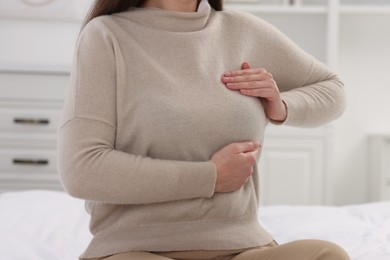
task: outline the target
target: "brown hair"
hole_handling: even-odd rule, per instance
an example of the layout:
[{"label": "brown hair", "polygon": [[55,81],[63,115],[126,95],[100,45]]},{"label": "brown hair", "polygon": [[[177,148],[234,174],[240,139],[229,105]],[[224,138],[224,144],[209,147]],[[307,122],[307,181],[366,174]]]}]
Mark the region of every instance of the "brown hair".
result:
[{"label": "brown hair", "polygon": [[[124,11],[130,8],[139,6],[143,4],[144,0],[95,0],[89,12],[86,17],[82,27],[83,27],[90,21],[94,18],[103,15],[107,15]],[[220,12],[223,8],[223,0],[207,0],[212,8]]]}]

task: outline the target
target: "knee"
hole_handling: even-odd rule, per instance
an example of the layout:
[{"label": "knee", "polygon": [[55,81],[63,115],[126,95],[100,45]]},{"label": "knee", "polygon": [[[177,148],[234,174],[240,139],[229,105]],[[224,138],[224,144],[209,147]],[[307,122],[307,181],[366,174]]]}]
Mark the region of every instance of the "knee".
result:
[{"label": "knee", "polygon": [[350,260],[350,258],[346,251],[343,248],[336,244],[328,241],[317,240],[316,243],[319,248],[318,255],[313,259],[320,260]]}]

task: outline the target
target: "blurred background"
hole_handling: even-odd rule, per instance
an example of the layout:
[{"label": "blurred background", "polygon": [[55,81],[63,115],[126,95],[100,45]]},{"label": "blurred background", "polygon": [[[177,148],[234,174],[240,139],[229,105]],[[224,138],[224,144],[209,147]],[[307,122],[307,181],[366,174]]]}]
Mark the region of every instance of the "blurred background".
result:
[{"label": "blurred background", "polygon": [[[249,12],[270,22],[280,29],[305,50],[337,72],[345,83],[348,100],[347,110],[341,118],[330,124],[314,129],[300,129],[271,125],[267,130],[260,167],[262,187],[262,205],[284,204],[301,205],[343,205],[390,199],[390,41],[390,0],[225,0],[226,8]],[[0,192],[31,189],[61,189],[56,172],[56,129],[64,97],[67,90],[75,44],[83,18],[92,0],[0,0]]]}]

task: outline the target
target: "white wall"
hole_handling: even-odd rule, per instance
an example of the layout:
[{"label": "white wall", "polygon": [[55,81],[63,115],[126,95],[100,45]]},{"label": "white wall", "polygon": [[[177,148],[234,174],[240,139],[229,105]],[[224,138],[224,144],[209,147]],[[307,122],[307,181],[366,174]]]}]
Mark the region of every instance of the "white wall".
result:
[{"label": "white wall", "polygon": [[376,133],[390,133],[390,14],[342,14],[341,19],[339,59],[339,72],[345,84],[348,98],[348,104],[345,114],[335,124],[334,144],[332,154],[333,164],[331,165],[328,196],[330,201],[339,204],[359,203],[368,201],[367,179],[370,174],[368,170],[367,136]]}]

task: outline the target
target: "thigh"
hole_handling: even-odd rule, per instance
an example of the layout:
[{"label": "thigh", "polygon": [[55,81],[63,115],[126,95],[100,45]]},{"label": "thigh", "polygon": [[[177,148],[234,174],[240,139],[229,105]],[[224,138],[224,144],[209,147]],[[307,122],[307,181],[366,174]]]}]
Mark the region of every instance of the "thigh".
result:
[{"label": "thigh", "polygon": [[146,252],[127,252],[123,253],[117,254],[114,255],[98,259],[101,260],[169,260],[172,258],[169,258],[162,256]]},{"label": "thigh", "polygon": [[299,240],[283,244],[272,247],[268,247],[249,250],[242,253],[232,258],[232,260],[302,260],[348,260],[350,259],[346,252],[342,248],[335,244],[330,242],[319,240]]}]

